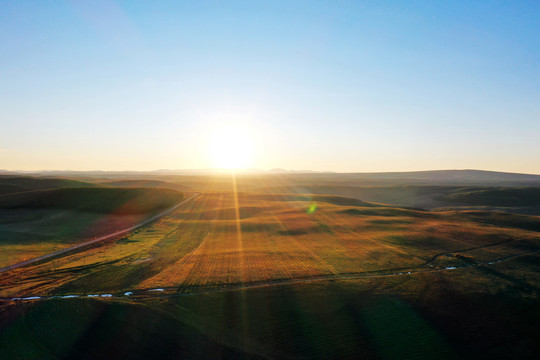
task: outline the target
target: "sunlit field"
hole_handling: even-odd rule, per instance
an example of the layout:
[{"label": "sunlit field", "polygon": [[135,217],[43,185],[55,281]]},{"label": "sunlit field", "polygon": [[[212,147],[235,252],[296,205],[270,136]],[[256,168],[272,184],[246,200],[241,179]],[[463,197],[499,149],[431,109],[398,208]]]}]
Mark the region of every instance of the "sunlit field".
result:
[{"label": "sunlit field", "polygon": [[[21,358],[17,353],[24,346],[26,356],[43,358],[84,354],[89,358],[102,356],[110,347],[100,339],[99,333],[128,332],[132,335],[114,346],[115,355],[129,358],[195,356],[226,358],[323,358],[388,357],[417,358],[429,353],[438,358],[507,356],[518,341],[526,341],[529,349],[536,333],[539,254],[538,216],[467,210],[428,211],[424,209],[373,202],[331,194],[341,192],[340,181],[325,194],[305,192],[306,186],[283,176],[245,176],[228,173],[216,176],[181,178],[185,193],[168,192],[176,198],[158,208],[165,209],[180,202],[181,206],[128,233],[48,259],[1,273],[0,292],[5,331],[0,334],[0,343],[10,357]],[[19,232],[19,241],[1,243],[3,263],[17,262],[17,254],[35,256],[86,241],[92,232],[104,234],[116,226],[127,226],[149,217],[162,190],[156,188],[149,199],[136,201],[131,198],[108,198],[112,209],[125,209],[109,213],[47,208],[27,210],[7,204],[1,230],[8,234]],[[181,183],[156,181],[157,186],[179,187]],[[108,191],[101,180],[95,180],[98,191]],[[69,336],[61,329],[70,318]],[[176,342],[175,338],[190,339],[188,344]],[[410,345],[422,338],[422,348]],[[60,326],[58,332],[50,333],[46,329]],[[73,190],[70,196],[80,196],[80,190]]]},{"label": "sunlit field", "polygon": [[[0,196],[0,245],[3,249],[0,253],[0,268],[34,258],[112,233],[138,224],[150,215],[173,205],[183,197],[181,193],[165,189],[124,188],[72,187],[52,190],[40,190],[9,193]],[[15,178],[14,183],[21,182]],[[84,183],[78,185],[90,185]]]},{"label": "sunlit field", "polygon": [[[302,194],[267,194],[243,192],[239,193],[207,190],[200,193],[191,201],[168,216],[116,242],[41,264],[32,269],[21,269],[3,278],[3,285],[18,282],[18,287],[4,286],[1,295],[38,295],[108,291],[113,292],[164,287],[170,292],[192,290],[199,286],[222,286],[271,283],[289,279],[334,278],[414,271],[442,271],[449,267],[461,267],[470,265],[467,261],[477,261],[485,264],[537,248],[539,239],[535,231],[482,223],[467,213],[447,211],[437,213],[366,202],[346,197]],[[31,289],[32,293],[17,293],[26,288]],[[46,281],[46,287],[42,288],[37,284]]]}]

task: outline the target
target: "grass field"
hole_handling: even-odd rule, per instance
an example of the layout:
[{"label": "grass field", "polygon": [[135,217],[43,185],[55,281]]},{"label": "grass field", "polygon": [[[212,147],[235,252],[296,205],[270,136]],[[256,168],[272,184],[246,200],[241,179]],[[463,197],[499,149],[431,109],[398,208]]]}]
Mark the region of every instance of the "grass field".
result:
[{"label": "grass field", "polygon": [[[163,218],[115,242],[2,274],[0,294],[4,299],[0,346],[12,358],[100,357],[104,354],[134,358],[157,356],[161,358],[378,358],[534,358],[540,316],[538,303],[540,234],[540,217],[484,211],[457,211],[435,212],[377,204],[334,195],[222,191],[222,179],[215,190],[211,183],[199,196]],[[9,301],[13,297],[43,297],[39,300]],[[75,318],[70,331],[63,322]],[[18,347],[24,347],[26,355],[16,355]],[[122,337],[121,341],[112,345],[108,339]]]},{"label": "grass field", "polygon": [[87,187],[83,188],[65,188],[52,190],[32,191],[0,196],[0,268],[5,266],[53,252],[89,239],[101,236],[135,225],[157,211],[170,207],[182,199],[182,194],[172,190],[143,188],[127,189]]},{"label": "grass field", "polygon": [[92,184],[84,181],[56,178],[45,178],[22,176],[12,176],[0,175],[0,195],[5,194],[41,190],[62,188],[75,187],[84,187],[93,186]]},{"label": "grass field", "polygon": [[182,198],[182,193],[170,189],[150,188],[119,188],[97,187],[82,187],[78,188],[66,188],[7,194],[0,196],[0,209],[63,209],[110,214],[130,214],[151,213],[172,206]]}]

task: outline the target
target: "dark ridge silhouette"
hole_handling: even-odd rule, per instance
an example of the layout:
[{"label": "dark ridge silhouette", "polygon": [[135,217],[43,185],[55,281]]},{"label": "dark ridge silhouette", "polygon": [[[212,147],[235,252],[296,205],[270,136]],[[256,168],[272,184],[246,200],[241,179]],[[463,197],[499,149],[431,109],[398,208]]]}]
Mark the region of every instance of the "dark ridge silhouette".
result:
[{"label": "dark ridge silhouette", "polygon": [[73,180],[56,178],[38,178],[34,177],[12,176],[0,175],[0,194],[4,194],[29,191],[60,188],[71,187],[82,187],[93,186],[92,184],[85,182]]},{"label": "dark ridge silhouette", "polygon": [[152,212],[172,206],[183,197],[182,193],[169,189],[147,188],[113,188],[86,187],[82,188],[68,188],[11,194],[0,197],[0,209],[25,209],[54,208],[103,213],[126,214]]},{"label": "dark ridge silhouette", "polygon": [[103,181],[98,184],[102,186],[113,187],[146,187],[157,188],[172,189],[182,191],[191,189],[190,187],[182,184],[163,181],[157,180],[118,180],[114,181]]}]

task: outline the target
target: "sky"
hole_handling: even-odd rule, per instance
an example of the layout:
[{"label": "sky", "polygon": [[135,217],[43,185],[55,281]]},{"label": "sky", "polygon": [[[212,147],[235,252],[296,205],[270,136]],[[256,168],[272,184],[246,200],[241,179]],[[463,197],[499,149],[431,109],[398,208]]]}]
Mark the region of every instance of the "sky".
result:
[{"label": "sky", "polygon": [[264,169],[278,168],[357,172],[445,169],[482,169],[540,174],[540,2],[534,1],[114,1],[0,1],[0,170],[120,170],[197,169],[236,164],[222,159],[243,157],[240,166]]}]

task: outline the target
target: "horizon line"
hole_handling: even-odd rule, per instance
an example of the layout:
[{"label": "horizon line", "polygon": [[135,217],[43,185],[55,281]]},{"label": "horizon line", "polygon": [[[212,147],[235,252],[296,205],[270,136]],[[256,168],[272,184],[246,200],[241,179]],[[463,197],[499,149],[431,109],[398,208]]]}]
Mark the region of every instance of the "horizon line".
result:
[{"label": "horizon line", "polygon": [[379,174],[402,173],[411,173],[455,171],[470,171],[487,172],[507,174],[514,174],[540,176],[540,174],[534,173],[517,172],[500,170],[491,170],[466,168],[462,169],[457,168],[453,169],[433,169],[423,170],[387,171],[343,171],[321,170],[315,170],[305,169],[299,170],[279,168],[262,169],[260,168],[234,169],[206,168],[193,168],[189,169],[164,169],[142,170],[133,170],[129,169],[119,170],[102,170],[98,169],[86,170],[58,169],[21,170],[0,169],[0,175],[8,175],[6,173],[21,173],[25,174],[40,173],[56,173],[60,172],[77,173],[90,173],[94,172],[107,173],[146,173],[169,172],[215,172],[219,173],[228,172],[232,172],[247,173],[251,172],[270,173],[274,172],[293,173],[315,173],[338,174]]}]

